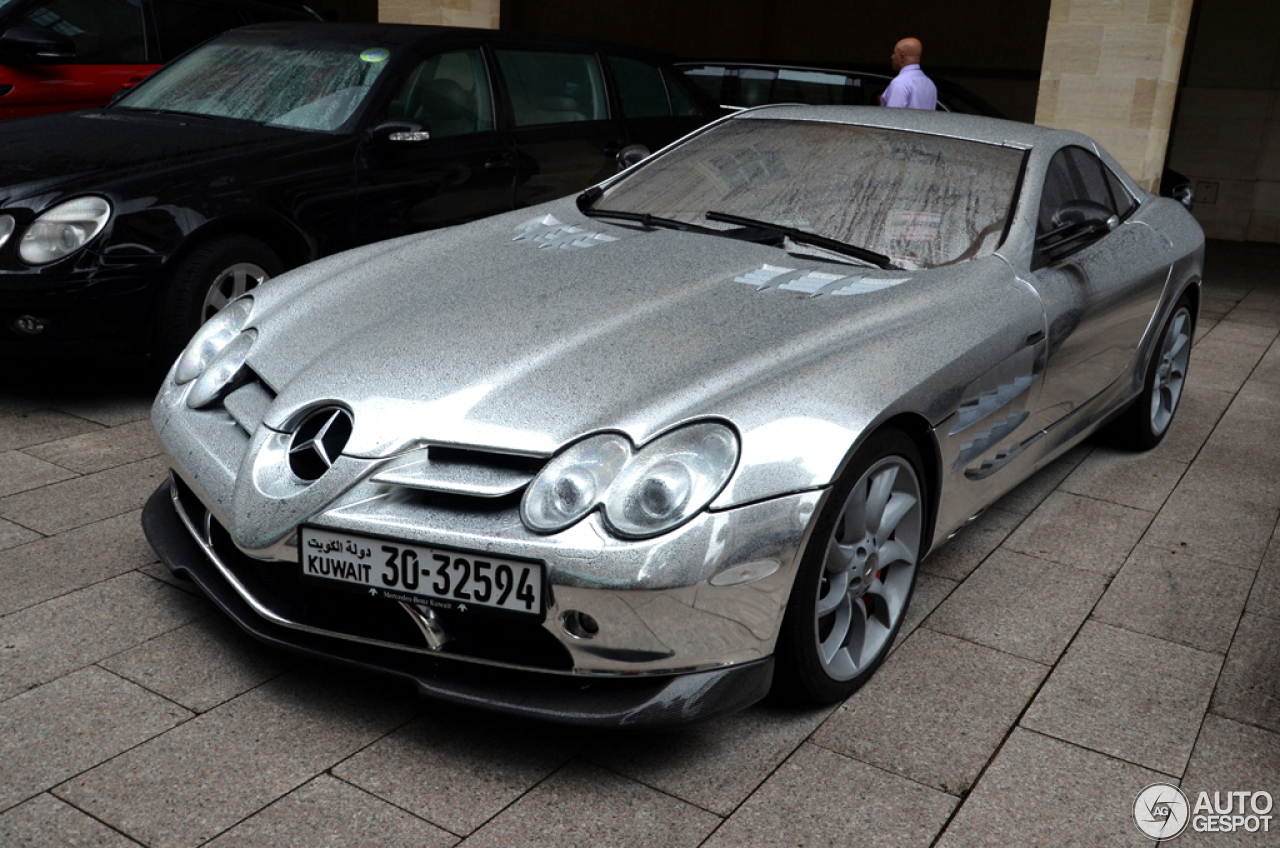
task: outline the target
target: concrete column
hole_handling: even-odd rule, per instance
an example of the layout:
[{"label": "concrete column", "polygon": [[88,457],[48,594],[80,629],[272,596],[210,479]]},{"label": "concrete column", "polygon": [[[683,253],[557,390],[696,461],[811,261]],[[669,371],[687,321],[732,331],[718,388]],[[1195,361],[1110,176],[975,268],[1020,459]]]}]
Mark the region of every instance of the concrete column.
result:
[{"label": "concrete column", "polygon": [[1052,0],[1042,69],[1035,123],[1084,132],[1105,147],[1143,187],[1154,191],[1158,186],[1166,149],[1191,10],[1192,0]]},{"label": "concrete column", "polygon": [[495,29],[499,28],[501,0],[378,0],[379,22],[388,23],[432,24],[439,25]]}]

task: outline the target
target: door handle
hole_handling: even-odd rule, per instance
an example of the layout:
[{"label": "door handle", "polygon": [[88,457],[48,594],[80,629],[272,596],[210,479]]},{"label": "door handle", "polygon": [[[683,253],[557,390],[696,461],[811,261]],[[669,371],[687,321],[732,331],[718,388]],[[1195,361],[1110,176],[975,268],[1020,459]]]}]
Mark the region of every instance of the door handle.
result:
[{"label": "door handle", "polygon": [[485,170],[495,170],[514,167],[514,157],[509,154],[503,154],[491,157],[485,161],[483,166]]}]

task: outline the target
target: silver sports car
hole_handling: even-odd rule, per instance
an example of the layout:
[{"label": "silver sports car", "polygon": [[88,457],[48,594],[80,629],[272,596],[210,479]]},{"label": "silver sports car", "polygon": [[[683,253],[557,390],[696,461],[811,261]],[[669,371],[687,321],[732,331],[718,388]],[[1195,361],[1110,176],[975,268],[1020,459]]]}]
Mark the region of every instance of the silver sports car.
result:
[{"label": "silver sports car", "polygon": [[578,724],[660,726],[707,718],[754,703],[773,686],[808,702],[834,702],[858,688],[884,659],[905,616],[921,559],[994,500],[1104,424],[1135,448],[1153,447],[1168,430],[1184,384],[1200,292],[1204,235],[1182,206],[1141,190],[1105,151],[1080,134],[982,118],[877,108],[782,106],[742,112],[709,126],[581,196],[337,255],[277,278],[233,302],[202,328],[169,372],[152,414],[174,469],[143,514],[150,541],[173,571],[192,579],[247,631],[269,643],[406,678],[431,697]]}]

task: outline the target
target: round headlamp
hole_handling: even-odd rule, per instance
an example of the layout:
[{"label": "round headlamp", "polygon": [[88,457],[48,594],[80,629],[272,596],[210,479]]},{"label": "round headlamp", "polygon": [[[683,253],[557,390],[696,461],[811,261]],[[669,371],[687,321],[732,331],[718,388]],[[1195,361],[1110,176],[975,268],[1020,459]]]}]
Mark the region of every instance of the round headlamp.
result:
[{"label": "round headlamp", "polygon": [[111,214],[111,205],[104,197],[86,196],[60,204],[40,215],[25,231],[19,244],[19,256],[25,262],[32,265],[46,264],[62,258],[82,248],[104,228]]},{"label": "round headlamp", "polygon": [[252,313],[253,298],[246,296],[235,300],[207,321],[195,334],[179,358],[173,378],[177,384],[184,384],[202,375],[213,360],[241,331]]},{"label": "round headlamp", "polygon": [[676,527],[707,506],[728,480],[736,465],[739,447],[736,435],[725,425],[709,422],[680,428],[656,440],[638,453],[611,485],[605,504],[605,518],[610,527],[623,536],[644,537],[656,535]]},{"label": "round headlamp", "polygon": [[9,215],[0,215],[0,247],[7,243],[15,228],[15,219]]},{"label": "round headlamp", "polygon": [[738,438],[731,428],[713,421],[684,426],[657,439],[636,453],[626,439],[616,434],[600,434],[577,443],[549,462],[525,491],[521,509],[525,525],[538,532],[554,532],[568,527],[602,505],[606,524],[615,534],[628,538],[643,538],[661,534],[679,525],[706,507],[725,485],[736,466],[739,450]]},{"label": "round headlamp", "polygon": [[204,406],[215,400],[226,386],[232,382],[244,364],[257,336],[257,330],[250,329],[240,333],[217,354],[189,391],[186,400],[187,406],[194,409]]}]

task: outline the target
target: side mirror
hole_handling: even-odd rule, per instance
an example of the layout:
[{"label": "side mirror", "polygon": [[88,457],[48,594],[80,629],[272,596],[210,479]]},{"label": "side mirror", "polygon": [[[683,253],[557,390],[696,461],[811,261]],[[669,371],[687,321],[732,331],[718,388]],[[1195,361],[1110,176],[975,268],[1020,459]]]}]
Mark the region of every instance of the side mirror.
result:
[{"label": "side mirror", "polygon": [[1065,257],[1086,245],[1095,238],[1115,230],[1120,224],[1119,217],[1108,207],[1090,200],[1072,200],[1063,204],[1052,216],[1050,229],[1037,237],[1037,248],[1048,262],[1052,262]]},{"label": "side mirror", "polygon": [[0,36],[0,53],[10,56],[22,63],[49,63],[69,60],[75,58],[76,50],[74,42],[65,34],[41,28],[20,26],[11,28]]},{"label": "side mirror", "polygon": [[418,124],[405,121],[389,121],[378,125],[370,131],[373,142],[380,148],[397,148],[403,145],[423,143],[430,140],[430,131]]},{"label": "side mirror", "polygon": [[620,172],[642,161],[652,155],[650,150],[644,145],[640,144],[632,144],[625,147],[617,153],[616,158],[617,167]]}]

